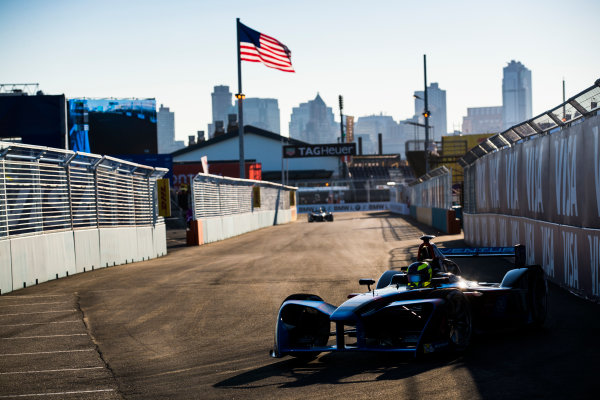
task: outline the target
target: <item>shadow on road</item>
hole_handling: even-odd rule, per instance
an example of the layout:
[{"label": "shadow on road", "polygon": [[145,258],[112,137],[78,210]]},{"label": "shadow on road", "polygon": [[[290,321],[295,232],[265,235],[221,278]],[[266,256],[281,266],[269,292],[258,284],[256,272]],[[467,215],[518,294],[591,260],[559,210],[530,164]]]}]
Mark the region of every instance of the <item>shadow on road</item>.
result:
[{"label": "shadow on road", "polygon": [[[421,361],[415,360],[412,356],[380,353],[376,354],[338,353],[336,354],[326,354],[311,362],[307,362],[291,358],[231,377],[215,384],[215,388],[257,387],[273,385],[283,388],[300,387],[323,384],[350,384],[358,382],[365,382],[363,373],[376,374],[374,381],[387,380],[398,380],[414,376],[430,370],[448,365],[461,365],[461,357],[449,356],[431,358]],[[284,378],[285,383],[268,383],[274,378]],[[353,376],[360,376],[360,380],[354,381]]]}]

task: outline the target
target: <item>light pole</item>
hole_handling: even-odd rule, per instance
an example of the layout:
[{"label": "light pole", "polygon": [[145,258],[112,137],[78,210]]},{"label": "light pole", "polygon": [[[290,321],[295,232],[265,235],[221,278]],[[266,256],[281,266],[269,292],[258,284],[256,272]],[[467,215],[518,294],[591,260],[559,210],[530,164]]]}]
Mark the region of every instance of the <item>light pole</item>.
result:
[{"label": "light pole", "polygon": [[427,174],[429,171],[429,158],[428,154],[429,142],[429,118],[431,114],[428,109],[428,100],[427,79],[426,56],[427,55],[423,55],[424,65],[424,110],[423,115],[425,119],[425,169]]}]

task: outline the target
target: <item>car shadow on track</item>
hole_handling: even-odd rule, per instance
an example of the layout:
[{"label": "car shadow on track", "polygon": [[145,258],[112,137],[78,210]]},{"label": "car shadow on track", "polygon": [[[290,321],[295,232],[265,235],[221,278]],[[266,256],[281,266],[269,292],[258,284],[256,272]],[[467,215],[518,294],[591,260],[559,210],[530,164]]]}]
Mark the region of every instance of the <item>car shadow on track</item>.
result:
[{"label": "car shadow on track", "polygon": [[[215,384],[214,387],[230,388],[239,387],[260,387],[278,377],[277,382],[283,379],[284,383],[270,383],[283,388],[300,387],[322,384],[343,384],[354,383],[351,377],[366,374],[379,374],[374,380],[392,380],[401,379],[417,375],[431,369],[450,364],[457,360],[438,360],[434,362],[416,362],[412,357],[387,354],[326,354],[310,362],[290,358],[231,377]],[[355,382],[364,382],[363,376]]]}]

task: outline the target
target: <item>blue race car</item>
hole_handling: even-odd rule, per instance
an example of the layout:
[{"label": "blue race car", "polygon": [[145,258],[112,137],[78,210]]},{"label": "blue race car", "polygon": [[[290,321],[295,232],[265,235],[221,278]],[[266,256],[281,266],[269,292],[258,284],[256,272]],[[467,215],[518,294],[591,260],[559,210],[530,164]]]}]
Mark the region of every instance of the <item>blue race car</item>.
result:
[{"label": "blue race car", "polygon": [[548,299],[546,278],[542,268],[538,264],[509,270],[501,283],[480,283],[466,280],[460,276],[446,271],[435,272],[428,261],[418,261],[399,271],[390,269],[382,274],[373,290],[371,286],[376,282],[371,279],[360,279],[358,284],[367,285],[368,292],[360,294],[350,294],[347,301],[337,307],[312,294],[295,294],[287,297],[280,307],[277,318],[274,347],[270,356],[279,357],[287,355],[308,359],[314,358],[321,352],[351,351],[386,352],[404,352],[416,355],[445,351],[462,352],[469,346],[473,332],[543,324],[547,315]]}]

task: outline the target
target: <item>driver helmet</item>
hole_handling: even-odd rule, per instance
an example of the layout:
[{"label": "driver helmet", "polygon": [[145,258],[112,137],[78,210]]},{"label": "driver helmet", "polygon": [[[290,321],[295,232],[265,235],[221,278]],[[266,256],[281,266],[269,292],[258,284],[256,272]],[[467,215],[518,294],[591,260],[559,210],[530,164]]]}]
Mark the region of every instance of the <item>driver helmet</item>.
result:
[{"label": "driver helmet", "polygon": [[411,288],[420,288],[429,287],[431,283],[433,273],[431,265],[427,262],[416,262],[409,265],[407,272],[408,286]]}]

